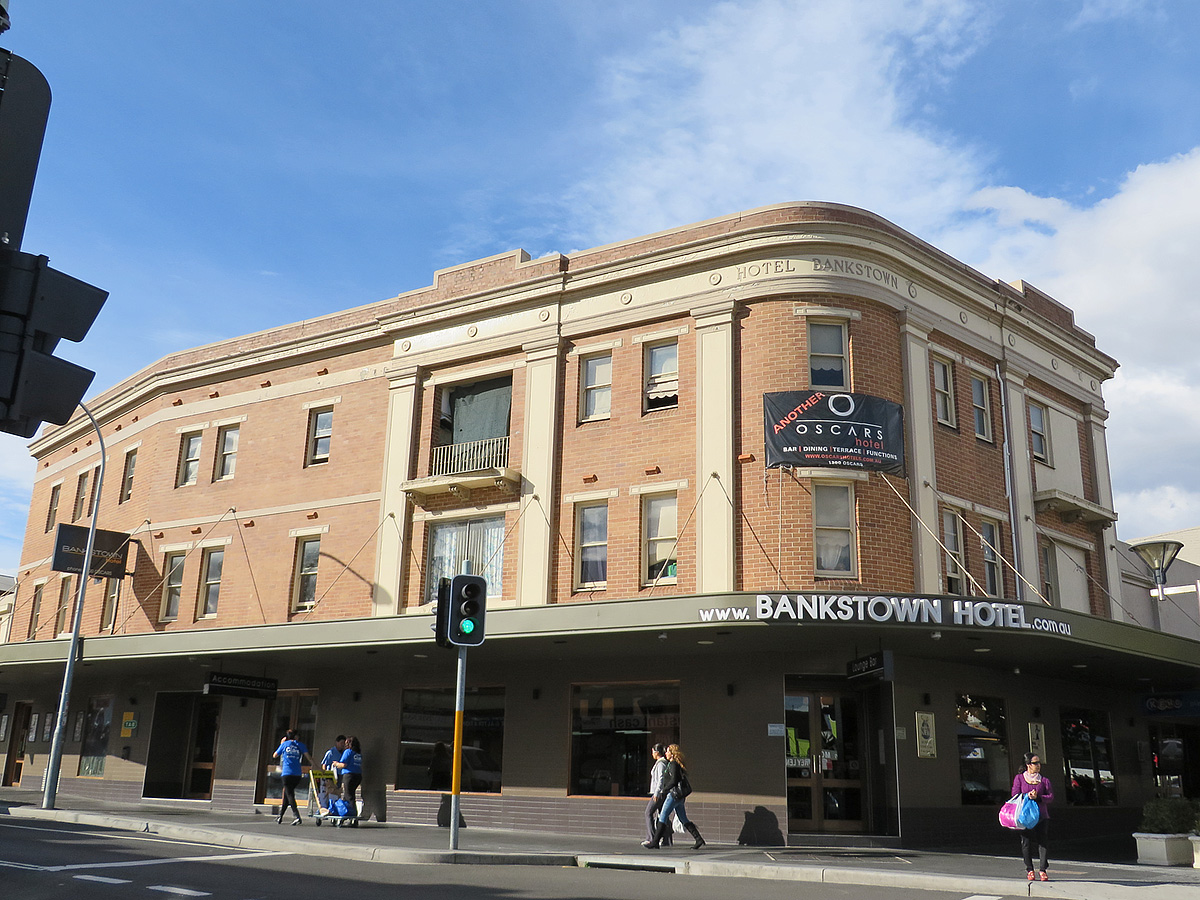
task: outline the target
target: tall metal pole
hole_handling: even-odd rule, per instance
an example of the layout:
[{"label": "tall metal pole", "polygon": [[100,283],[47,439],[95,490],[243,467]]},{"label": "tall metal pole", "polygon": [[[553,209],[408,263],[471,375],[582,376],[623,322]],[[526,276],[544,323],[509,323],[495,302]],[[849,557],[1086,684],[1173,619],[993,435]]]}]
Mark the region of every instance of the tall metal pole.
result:
[{"label": "tall metal pole", "polygon": [[79,644],[82,612],[91,565],[105,469],[105,447],[100,428],[94,417],[81,401],[79,405],[89,418],[96,432],[100,451],[100,461],[83,564],[73,619],[73,623],[63,682],[45,779],[42,808],[49,810],[55,807],[62,753],[66,730],[70,691]]},{"label": "tall metal pole", "polygon": [[458,650],[452,772],[450,839],[450,850],[457,850],[459,846],[460,801],[463,722],[464,718],[467,647],[459,647]]}]

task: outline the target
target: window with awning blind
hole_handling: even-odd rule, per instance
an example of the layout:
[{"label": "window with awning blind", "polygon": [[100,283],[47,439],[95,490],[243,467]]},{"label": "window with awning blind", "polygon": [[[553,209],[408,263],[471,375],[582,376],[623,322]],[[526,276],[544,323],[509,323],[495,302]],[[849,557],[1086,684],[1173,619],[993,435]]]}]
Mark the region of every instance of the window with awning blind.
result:
[{"label": "window with awning blind", "polygon": [[678,341],[669,341],[645,345],[644,367],[645,375],[644,400],[644,411],[673,408],[678,405],[679,384],[678,367]]}]

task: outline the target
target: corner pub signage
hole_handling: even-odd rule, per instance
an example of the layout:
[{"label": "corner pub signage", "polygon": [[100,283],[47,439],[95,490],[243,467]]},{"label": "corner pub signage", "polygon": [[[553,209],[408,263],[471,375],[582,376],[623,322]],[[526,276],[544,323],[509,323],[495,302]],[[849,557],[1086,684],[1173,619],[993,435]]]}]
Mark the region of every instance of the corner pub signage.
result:
[{"label": "corner pub signage", "polygon": [[790,258],[762,260],[735,266],[735,279],[740,282],[779,275],[792,275],[801,274],[800,264],[808,264],[812,269],[806,274],[819,273],[841,274],[879,284],[915,299],[917,295],[916,284],[910,280],[901,278],[889,270],[876,265],[858,260],[833,257],[814,257],[800,259]]},{"label": "corner pub signage", "polygon": [[753,607],[743,606],[715,607],[698,609],[699,620],[703,622],[832,623],[859,624],[908,624],[949,625],[1010,630],[1028,630],[1067,636],[1072,634],[1070,622],[1031,614],[1032,608],[1025,604],[963,598],[928,597],[905,595],[757,594]]}]

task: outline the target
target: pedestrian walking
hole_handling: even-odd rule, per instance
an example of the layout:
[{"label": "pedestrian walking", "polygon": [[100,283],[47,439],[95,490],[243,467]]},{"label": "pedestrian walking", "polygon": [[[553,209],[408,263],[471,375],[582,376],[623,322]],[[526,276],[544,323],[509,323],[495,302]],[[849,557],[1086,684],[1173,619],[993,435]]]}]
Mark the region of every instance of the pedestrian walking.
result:
[{"label": "pedestrian walking", "polygon": [[361,746],[357,737],[352,735],[346,738],[346,747],[340,760],[333,764],[342,774],[343,797],[349,808],[349,827],[357,827],[358,808],[356,792],[362,781],[362,753]]},{"label": "pedestrian walking", "polygon": [[[646,828],[646,839],[642,842],[642,846],[649,848],[653,842],[657,826],[658,817],[662,802],[659,798],[660,791],[667,767],[666,748],[662,743],[655,743],[651,751],[654,762],[650,776],[650,799],[645,810]],[[668,829],[660,840],[660,846],[670,846],[672,842],[672,829]]]},{"label": "pedestrian walking", "polygon": [[[1012,796],[1024,795],[1037,802],[1039,809],[1039,819],[1033,829],[1020,830],[1022,855],[1027,871],[1027,880],[1032,882],[1037,878],[1044,882],[1049,881],[1047,841],[1048,832],[1049,806],[1054,800],[1053,790],[1049,779],[1041,774],[1041,757],[1031,752],[1024,755],[1025,771],[1015,775],[1012,790]],[[1035,875],[1033,856],[1035,844],[1039,855],[1039,866]]]},{"label": "pedestrian walking", "polygon": [[662,800],[662,806],[656,831],[648,845],[647,849],[659,849],[667,830],[670,826],[670,816],[674,813],[687,831],[696,840],[693,849],[700,849],[706,843],[695,824],[688,819],[685,807],[685,800],[692,790],[687,773],[686,759],[678,744],[670,744],[666,750],[667,766],[659,793]]},{"label": "pedestrian walking", "polygon": [[302,765],[306,759],[309,766],[313,764],[306,746],[298,740],[294,730],[288,729],[272,757],[280,759],[283,788],[283,796],[277,823],[282,824],[285,813],[290,807],[295,815],[291,825],[298,825],[302,822],[295,796],[295,789],[303,777]]}]

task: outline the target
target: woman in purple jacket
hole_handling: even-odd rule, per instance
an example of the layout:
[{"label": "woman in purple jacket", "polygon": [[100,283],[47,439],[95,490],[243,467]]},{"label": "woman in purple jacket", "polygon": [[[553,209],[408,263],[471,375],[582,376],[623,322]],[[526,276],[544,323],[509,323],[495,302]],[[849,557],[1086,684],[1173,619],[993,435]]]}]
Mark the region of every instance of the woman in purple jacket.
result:
[{"label": "woman in purple jacket", "polygon": [[1012,789],[1012,796],[1024,795],[1037,802],[1039,809],[1039,818],[1035,828],[1021,831],[1021,846],[1029,882],[1036,879],[1032,857],[1033,845],[1037,845],[1039,852],[1039,873],[1041,881],[1048,881],[1047,866],[1047,835],[1050,803],[1054,800],[1053,790],[1049,779],[1042,776],[1040,755],[1027,752],[1024,756],[1025,771],[1015,776]]}]

